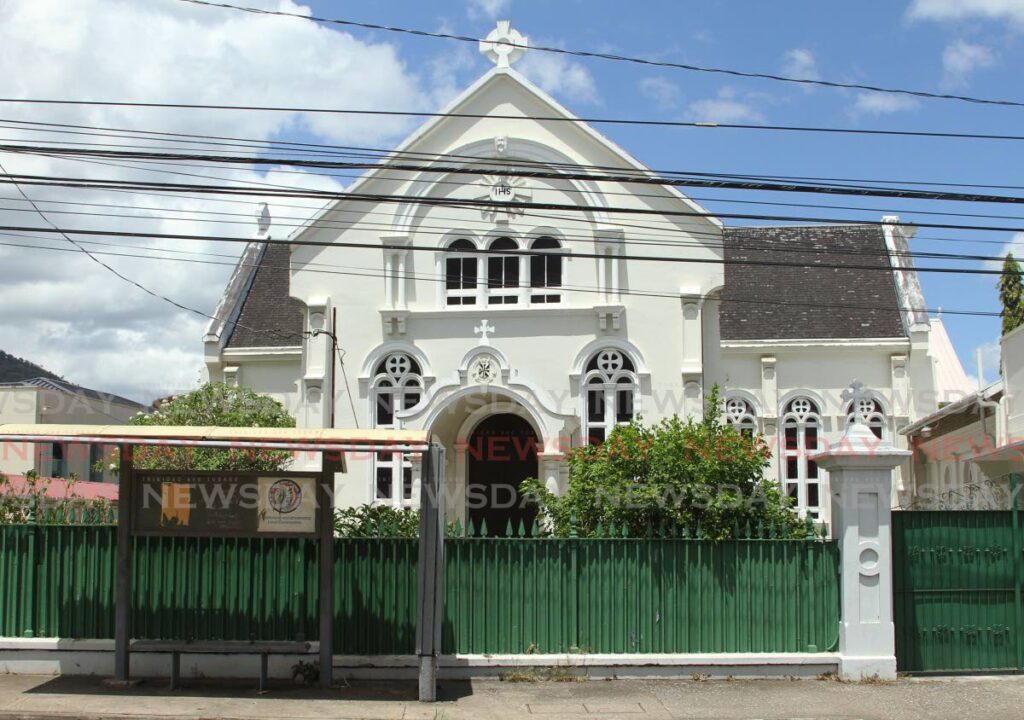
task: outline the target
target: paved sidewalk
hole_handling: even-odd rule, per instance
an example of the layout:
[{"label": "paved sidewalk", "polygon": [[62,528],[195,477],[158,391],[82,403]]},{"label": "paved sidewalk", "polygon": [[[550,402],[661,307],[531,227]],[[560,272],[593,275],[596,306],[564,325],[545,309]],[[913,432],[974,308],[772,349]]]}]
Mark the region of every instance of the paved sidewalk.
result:
[{"label": "paved sidewalk", "polygon": [[632,720],[719,719],[727,720],[838,719],[891,720],[988,720],[1024,717],[1024,677],[904,680],[888,684],[852,684],[814,680],[785,681],[665,680],[512,683],[493,680],[442,683],[443,701],[430,706],[416,702],[413,683],[358,682],[328,692],[283,686],[260,696],[247,685],[208,685],[168,692],[163,681],[149,681],[129,689],[111,690],[94,678],[0,675],[0,720],[57,718],[116,719],[289,719],[401,720],[408,719],[467,720],[547,719]]}]

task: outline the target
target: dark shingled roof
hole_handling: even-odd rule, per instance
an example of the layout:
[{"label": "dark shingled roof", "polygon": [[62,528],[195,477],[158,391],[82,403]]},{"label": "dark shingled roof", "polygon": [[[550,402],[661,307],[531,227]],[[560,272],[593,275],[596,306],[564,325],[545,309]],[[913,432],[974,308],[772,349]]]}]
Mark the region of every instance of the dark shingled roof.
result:
[{"label": "dark shingled roof", "polygon": [[[859,269],[845,266],[855,265],[891,268],[882,227],[874,225],[833,225],[809,227],[756,227],[727,229],[725,235],[725,282],[720,313],[720,328],[722,341],[790,339],[887,338],[907,336],[892,271]],[[744,261],[800,263],[807,267],[749,264]]]},{"label": "dark shingled roof", "polygon": [[303,303],[289,296],[290,278],[290,261],[289,246],[284,244],[268,244],[263,251],[250,287],[245,295],[239,316],[226,346],[230,348],[275,347],[297,346],[302,344],[303,318]]}]

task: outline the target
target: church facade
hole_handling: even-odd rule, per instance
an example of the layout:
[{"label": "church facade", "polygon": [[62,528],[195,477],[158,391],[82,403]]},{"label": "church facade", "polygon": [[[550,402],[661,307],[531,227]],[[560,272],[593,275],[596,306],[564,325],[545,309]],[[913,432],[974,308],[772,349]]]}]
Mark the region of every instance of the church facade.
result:
[{"label": "church facade", "polygon": [[[900,443],[899,429],[970,390],[939,319],[929,319],[907,246],[914,229],[889,216],[868,224],[730,228],[672,186],[631,181],[652,177],[649,170],[512,68],[526,40],[502,23],[481,48],[496,65],[433,119],[288,238],[265,226],[244,252],[204,340],[209,379],[242,384],[282,400],[302,426],[427,429],[447,447],[446,501],[449,518],[487,520],[492,528],[517,519],[513,489],[526,477],[539,477],[554,491],[565,489],[569,449],[602,441],[615,425],[640,417],[647,423],[674,415],[698,417],[713,385],[721,387],[726,421],[765,436],[774,451],[771,472],[803,513],[828,522],[827,477],[808,457],[840,437],[853,411],[841,394],[855,377],[872,390],[870,417],[875,433]],[[415,506],[420,469],[409,456],[384,453],[352,460],[337,489],[337,503]]]}]

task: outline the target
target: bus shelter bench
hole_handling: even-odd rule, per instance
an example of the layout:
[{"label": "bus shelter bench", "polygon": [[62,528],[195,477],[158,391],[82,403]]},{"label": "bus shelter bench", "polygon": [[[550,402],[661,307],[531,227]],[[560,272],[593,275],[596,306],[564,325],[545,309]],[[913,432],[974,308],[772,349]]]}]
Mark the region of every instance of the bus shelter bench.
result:
[{"label": "bus shelter bench", "polygon": [[312,653],[311,643],[298,641],[188,641],[166,640],[138,640],[131,643],[130,652],[158,652],[171,654],[171,666],[170,689],[175,690],[180,685],[180,655],[185,654],[219,654],[223,655],[244,654],[260,654],[259,688],[261,692],[267,689],[269,655],[299,655]]}]

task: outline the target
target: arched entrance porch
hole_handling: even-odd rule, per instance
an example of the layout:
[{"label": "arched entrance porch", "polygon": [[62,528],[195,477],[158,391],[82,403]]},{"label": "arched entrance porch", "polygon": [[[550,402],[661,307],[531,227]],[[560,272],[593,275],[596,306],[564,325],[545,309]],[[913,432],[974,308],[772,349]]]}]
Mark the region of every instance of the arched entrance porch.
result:
[{"label": "arched entrance porch", "polygon": [[557,489],[557,480],[564,455],[559,451],[545,452],[546,437],[540,414],[528,406],[526,401],[506,391],[480,387],[458,393],[432,413],[427,423],[431,434],[446,447],[445,514],[449,521],[459,521],[464,528],[471,519],[477,529],[486,519],[488,535],[504,536],[510,523],[514,532],[518,533],[520,520],[527,531],[532,526],[534,513],[521,502],[519,484],[528,477],[538,477],[553,489]]}]

